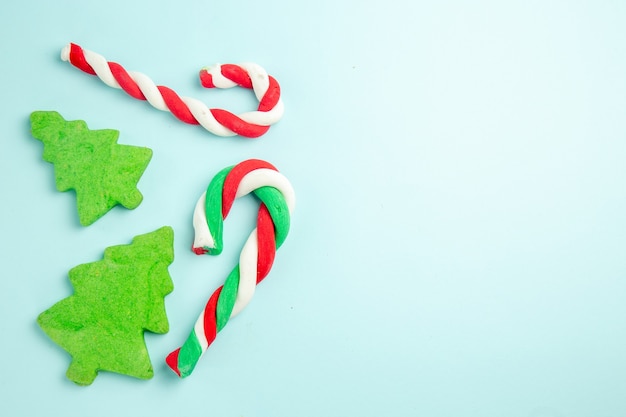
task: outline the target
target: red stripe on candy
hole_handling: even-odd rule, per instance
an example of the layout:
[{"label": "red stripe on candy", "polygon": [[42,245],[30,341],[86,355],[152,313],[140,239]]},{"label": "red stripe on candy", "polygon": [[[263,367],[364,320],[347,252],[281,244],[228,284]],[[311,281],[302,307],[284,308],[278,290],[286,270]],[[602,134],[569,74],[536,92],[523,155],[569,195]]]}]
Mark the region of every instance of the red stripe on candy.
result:
[{"label": "red stripe on candy", "polygon": [[83,71],[92,75],[97,75],[93,68],[88,64],[84,56],[83,49],[79,46],[70,42],[70,50],[69,57],[70,63],[78,68]]},{"label": "red stripe on candy", "polygon": [[200,71],[199,75],[200,81],[202,86],[206,88],[215,88],[215,86],[212,79],[212,74],[211,74],[207,71],[204,69]]},{"label": "red stripe on candy", "polygon": [[181,373],[178,366],[178,359],[180,351],[180,348],[179,348],[167,355],[166,360],[167,365],[180,377]]},{"label": "red stripe on candy", "polygon": [[269,130],[269,126],[263,126],[249,123],[230,112],[222,109],[209,109],[215,118],[219,123],[240,136],[251,138],[255,138],[264,134]]},{"label": "red stripe on candy", "polygon": [[262,203],[259,209],[257,220],[257,242],[258,246],[257,267],[257,276],[256,281],[258,285],[268,274],[274,262],[276,251],[276,245],[274,224],[270,214],[266,206]]},{"label": "red stripe on candy", "polygon": [[247,88],[249,89],[253,87],[251,78],[245,69],[237,65],[231,64],[225,64],[221,66],[221,72],[223,76],[230,80],[234,82],[241,87]]},{"label": "red stripe on candy", "polygon": [[250,159],[240,163],[233,167],[224,180],[222,195],[222,218],[226,218],[235,200],[238,187],[244,176],[254,170],[264,168],[278,171],[277,168],[268,162],[256,159]]},{"label": "red stripe on candy", "polygon": [[136,99],[142,100],[146,100],[146,98],[136,82],[132,79],[128,73],[120,64],[113,62],[108,62],[108,65],[114,77],[122,89],[131,96]]},{"label": "red stripe on candy", "polygon": [[163,98],[167,106],[173,115],[180,120],[186,123],[191,124],[199,124],[187,106],[178,95],[176,92],[169,88],[164,86],[157,86],[157,87]]},{"label": "red stripe on candy", "polygon": [[258,111],[266,112],[271,110],[275,107],[278,102],[280,98],[280,87],[278,83],[272,76],[268,76],[269,78],[269,84],[268,89],[265,94],[262,98],[260,102],[258,107]]},{"label": "red stripe on candy", "polygon": [[207,253],[208,251],[203,247],[197,247],[197,248],[192,246],[192,251],[197,255],[203,255]]},{"label": "red stripe on candy", "polygon": [[206,305],[204,312],[204,327],[205,339],[209,346],[215,339],[217,334],[216,311],[217,303],[223,286],[220,286],[212,295]]}]

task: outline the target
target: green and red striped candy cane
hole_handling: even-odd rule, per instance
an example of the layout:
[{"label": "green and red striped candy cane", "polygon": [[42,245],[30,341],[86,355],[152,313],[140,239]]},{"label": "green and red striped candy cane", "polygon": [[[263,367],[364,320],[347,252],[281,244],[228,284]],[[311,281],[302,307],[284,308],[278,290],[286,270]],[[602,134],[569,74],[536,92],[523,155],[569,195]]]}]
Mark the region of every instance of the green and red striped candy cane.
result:
[{"label": "green and red striped candy cane", "polygon": [[229,320],[243,310],[252,298],[257,284],[267,276],[273,264],[276,250],[282,245],[289,231],[291,214],[295,206],[295,194],[289,181],[268,162],[252,159],[222,170],[213,179],[196,205],[193,220],[195,235],[193,250],[198,254],[219,255],[223,248],[223,221],[228,214],[235,199],[253,192],[261,201],[257,217],[257,226],[251,233],[242,249],[238,264],[227,277],[223,285],[213,293],[199,317],[190,335],[182,346],[169,354],[166,359],[167,364],[182,378],[190,375],[200,358]]}]

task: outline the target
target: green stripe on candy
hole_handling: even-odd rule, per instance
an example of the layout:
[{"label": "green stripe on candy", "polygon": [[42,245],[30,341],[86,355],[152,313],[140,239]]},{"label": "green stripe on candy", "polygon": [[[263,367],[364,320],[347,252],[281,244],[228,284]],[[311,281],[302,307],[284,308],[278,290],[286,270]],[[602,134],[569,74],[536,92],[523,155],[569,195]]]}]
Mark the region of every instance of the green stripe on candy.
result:
[{"label": "green stripe on candy", "polygon": [[194,329],[183,345],[179,350],[178,358],[179,370],[181,377],[185,377],[191,374],[194,368],[198,358],[202,355],[202,349]]},{"label": "green stripe on candy", "polygon": [[208,255],[219,255],[223,249],[223,230],[222,199],[223,186],[226,178],[234,166],[230,166],[222,170],[215,176],[207,187],[205,203],[205,210],[208,227],[214,242],[214,248],[205,247]]},{"label": "green stripe on candy", "polygon": [[266,206],[274,223],[276,238],[276,246],[277,250],[284,242],[290,229],[290,217],[289,209],[282,193],[275,188],[270,186],[264,186],[255,190],[254,193]]}]

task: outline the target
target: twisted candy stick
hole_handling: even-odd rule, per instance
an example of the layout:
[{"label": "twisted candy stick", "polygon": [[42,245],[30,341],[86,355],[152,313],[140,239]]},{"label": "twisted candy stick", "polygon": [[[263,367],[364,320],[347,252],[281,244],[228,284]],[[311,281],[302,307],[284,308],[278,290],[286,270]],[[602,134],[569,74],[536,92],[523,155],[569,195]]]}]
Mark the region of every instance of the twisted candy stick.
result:
[{"label": "twisted candy stick", "polygon": [[230,136],[239,135],[252,138],[261,136],[268,131],[269,126],[277,122],[283,115],[284,108],[280,95],[280,87],[277,81],[258,65],[253,63],[217,65],[201,69],[200,74],[201,84],[207,88],[229,88],[238,85],[245,88],[252,88],[259,102],[258,110],[237,115],[222,109],[210,109],[201,101],[188,97],[181,97],[170,88],[156,85],[148,76],[138,72],[126,71],[120,64],[108,61],[102,56],[70,42],[61,52],[61,59],[70,63],[84,72],[97,76],[108,86],[122,89],[135,99],[146,100],[157,109],[170,112],[181,121],[191,124],[199,124],[212,133],[219,136]]},{"label": "twisted candy stick", "polygon": [[183,346],[167,355],[166,363],[182,378],[191,374],[197,362],[229,320],[241,311],[248,304],[254,293],[256,285],[267,276],[273,263],[276,249],[284,242],[290,227],[290,214],[295,206],[295,195],[290,182],[269,163],[259,160],[247,160],[233,167],[226,168],[215,176],[196,205],[193,220],[195,235],[193,249],[196,254],[220,254],[223,248],[222,234],[223,220],[228,214],[235,199],[253,192],[262,202],[258,212],[257,225],[248,238],[240,254],[239,263],[228,276],[223,285],[213,293]]}]

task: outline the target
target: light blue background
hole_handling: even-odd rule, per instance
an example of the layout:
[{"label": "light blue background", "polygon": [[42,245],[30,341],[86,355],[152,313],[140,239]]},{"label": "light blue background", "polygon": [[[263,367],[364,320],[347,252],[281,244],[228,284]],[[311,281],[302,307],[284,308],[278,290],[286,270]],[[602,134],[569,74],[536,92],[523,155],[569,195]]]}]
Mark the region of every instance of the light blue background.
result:
[{"label": "light blue background", "polygon": [[[3,416],[114,416],[353,416],[608,417],[626,415],[626,3],[618,0],[560,1],[276,1],[20,1],[0,5],[1,101],[0,169],[2,174],[0,316],[0,396]],[[39,313],[72,292],[66,272],[75,265],[98,260],[107,246],[125,243],[164,224],[174,227],[176,258],[170,269],[176,290],[165,299],[172,330],[167,335],[146,335],[156,375],[148,382],[102,372],[91,387],[77,387],[64,376],[70,357],[46,337],[34,322]],[[192,239],[191,214],[196,200],[217,170],[252,156],[272,161],[292,182],[299,197],[293,227],[269,277],[260,285],[251,304],[221,332],[191,377],[181,381],[164,366],[163,357],[183,341],[210,293],[223,281],[254,221],[255,201],[251,197],[240,200],[226,222],[226,250],[219,258],[197,257],[189,250]],[[249,90],[208,91],[201,89],[195,75],[203,65],[257,61],[281,82],[286,116],[259,140],[219,138],[131,98],[59,60],[59,51],[73,41],[181,93],[239,113],[256,107]],[[152,147],[154,156],[139,184],[145,200],[136,210],[115,209],[87,229],[78,225],[74,194],[55,191],[52,166],[42,160],[42,144],[29,136],[28,115],[35,110],[57,110],[68,119],[85,119],[91,129],[114,128],[121,132],[120,143]]]}]

